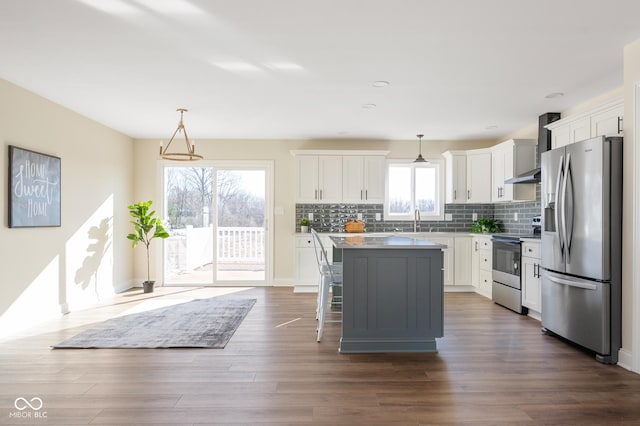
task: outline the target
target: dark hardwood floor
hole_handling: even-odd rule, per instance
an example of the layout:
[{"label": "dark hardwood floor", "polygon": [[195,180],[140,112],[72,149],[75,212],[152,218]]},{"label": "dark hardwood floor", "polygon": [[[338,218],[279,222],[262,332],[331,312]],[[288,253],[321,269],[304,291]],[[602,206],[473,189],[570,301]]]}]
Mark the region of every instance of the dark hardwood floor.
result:
[{"label": "dark hardwood floor", "polygon": [[[416,354],[341,355],[337,352],[340,324],[328,323],[322,343],[315,342],[315,294],[293,294],[290,288],[237,289],[241,294],[259,299],[225,349],[135,349],[51,350],[50,346],[100,321],[142,304],[150,307],[167,300],[209,297],[221,293],[219,289],[162,288],[148,298],[137,290],[117,296],[110,305],[70,314],[20,338],[0,341],[0,424],[106,424],[119,425],[142,424],[237,424],[416,425],[420,424],[517,425],[640,425],[640,376],[618,367],[599,364],[593,357],[553,337],[542,335],[539,322],[513,313],[474,293],[447,293],[445,297],[445,337],[438,340],[439,354]],[[15,399],[40,397],[46,418],[15,418]]]}]

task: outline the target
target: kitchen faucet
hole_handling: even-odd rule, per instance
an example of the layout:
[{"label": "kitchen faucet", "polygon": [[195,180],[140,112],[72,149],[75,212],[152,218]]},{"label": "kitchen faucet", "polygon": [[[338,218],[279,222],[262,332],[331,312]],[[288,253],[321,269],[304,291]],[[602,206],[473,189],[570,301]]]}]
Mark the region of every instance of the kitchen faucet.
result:
[{"label": "kitchen faucet", "polygon": [[419,226],[419,222],[421,219],[420,215],[420,211],[419,209],[415,209],[414,214],[414,232],[418,232]]}]

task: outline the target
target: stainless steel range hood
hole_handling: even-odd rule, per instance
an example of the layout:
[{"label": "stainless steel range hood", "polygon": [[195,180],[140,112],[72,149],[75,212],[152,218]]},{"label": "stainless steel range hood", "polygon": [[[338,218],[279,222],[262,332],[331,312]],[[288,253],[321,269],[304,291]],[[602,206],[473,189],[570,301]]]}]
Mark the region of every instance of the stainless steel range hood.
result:
[{"label": "stainless steel range hood", "polygon": [[537,159],[536,164],[538,167],[525,173],[519,175],[515,177],[505,180],[505,184],[522,184],[541,183],[540,155],[543,153],[551,149],[551,132],[545,126],[560,119],[561,113],[549,112],[539,116],[538,142],[537,149]]},{"label": "stainless steel range hood", "polygon": [[541,171],[540,167],[535,169],[531,170],[512,178],[505,180],[505,184],[515,184],[536,183],[540,183]]}]

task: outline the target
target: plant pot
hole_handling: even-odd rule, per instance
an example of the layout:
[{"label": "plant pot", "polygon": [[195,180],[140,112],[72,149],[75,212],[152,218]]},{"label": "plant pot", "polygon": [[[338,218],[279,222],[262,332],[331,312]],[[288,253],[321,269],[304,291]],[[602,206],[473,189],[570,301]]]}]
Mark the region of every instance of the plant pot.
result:
[{"label": "plant pot", "polygon": [[154,287],[155,281],[144,281],[143,284],[143,293],[150,293],[154,292]]},{"label": "plant pot", "polygon": [[302,226],[300,227],[301,229],[301,233],[308,233],[309,231],[309,227],[307,226]]}]

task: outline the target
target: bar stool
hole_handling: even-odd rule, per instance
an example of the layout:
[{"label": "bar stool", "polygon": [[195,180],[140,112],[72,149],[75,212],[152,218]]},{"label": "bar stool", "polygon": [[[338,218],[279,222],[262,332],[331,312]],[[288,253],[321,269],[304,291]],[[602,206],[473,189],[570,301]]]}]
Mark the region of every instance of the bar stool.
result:
[{"label": "bar stool", "polygon": [[[332,290],[338,287],[342,288],[342,264],[338,263],[335,264],[329,263],[326,251],[319,236],[316,231],[312,229],[311,232],[313,237],[314,247],[318,264],[320,279],[318,293],[316,313],[316,317],[318,321],[317,332],[317,341],[320,342],[322,337],[325,322],[342,322],[341,318],[342,296],[335,296]],[[332,316],[337,316],[337,319],[327,319],[328,314]],[[333,307],[337,307],[341,310],[336,312],[331,309]],[[333,297],[329,300],[330,292]]]}]

